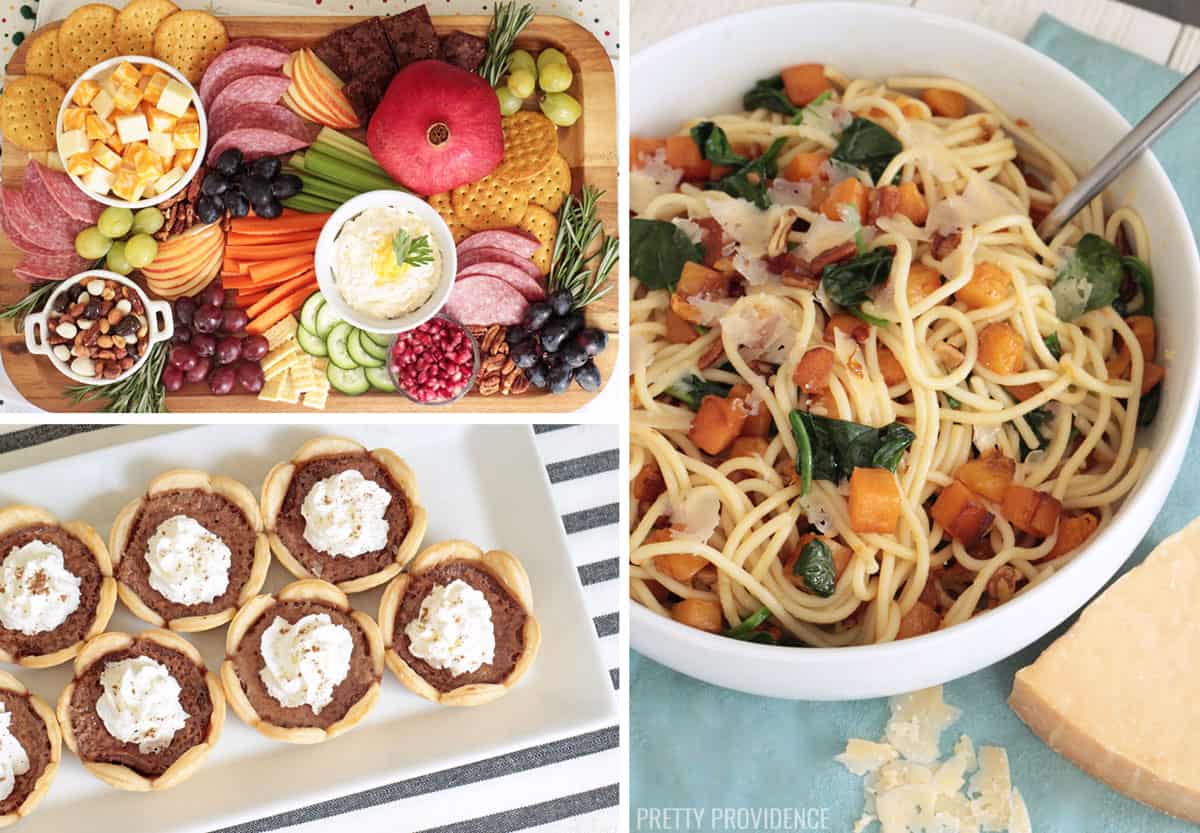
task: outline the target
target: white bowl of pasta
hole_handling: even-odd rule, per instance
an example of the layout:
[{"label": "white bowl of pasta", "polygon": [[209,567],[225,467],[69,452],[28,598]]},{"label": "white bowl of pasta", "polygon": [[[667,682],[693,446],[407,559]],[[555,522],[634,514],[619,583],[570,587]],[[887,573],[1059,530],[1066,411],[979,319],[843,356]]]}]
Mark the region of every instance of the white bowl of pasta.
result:
[{"label": "white bowl of pasta", "polygon": [[[1125,562],[1158,513],[1179,471],[1200,401],[1200,263],[1185,213],[1162,167],[1149,154],[1135,163],[1077,223],[1045,246],[1032,233],[1038,217],[1130,128],[1117,111],[1070,72],[1016,40],[961,21],[904,8],[811,2],[739,15],[685,31],[634,56],[631,95],[634,294],[631,305],[631,646],[649,657],[706,682],[761,695],[802,699],[858,699],[909,691],[970,674],[1027,646],[1075,613]],[[1136,260],[1147,261],[1156,279],[1148,287]],[[899,140],[893,150],[864,117]]]}]

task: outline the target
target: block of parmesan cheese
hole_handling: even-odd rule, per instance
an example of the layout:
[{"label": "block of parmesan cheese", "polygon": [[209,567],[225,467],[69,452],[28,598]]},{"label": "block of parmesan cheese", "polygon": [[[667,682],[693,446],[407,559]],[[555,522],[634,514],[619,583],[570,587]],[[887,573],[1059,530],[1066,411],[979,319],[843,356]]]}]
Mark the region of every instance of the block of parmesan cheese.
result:
[{"label": "block of parmesan cheese", "polygon": [[1031,665],[1018,671],[1009,703],[1016,713],[1052,749],[1123,794],[1177,817],[1200,823],[1200,709],[1197,705],[1200,681],[1200,525],[1200,518],[1161,543],[1146,559],[1092,602],[1074,625]]}]

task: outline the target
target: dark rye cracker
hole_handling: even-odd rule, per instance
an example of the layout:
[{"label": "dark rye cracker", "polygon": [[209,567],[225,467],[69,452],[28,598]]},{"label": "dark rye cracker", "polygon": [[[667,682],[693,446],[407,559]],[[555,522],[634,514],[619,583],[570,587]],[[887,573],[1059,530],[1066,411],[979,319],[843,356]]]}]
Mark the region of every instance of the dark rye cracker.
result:
[{"label": "dark rye cracker", "polygon": [[392,50],[379,19],[371,18],[357,24],[331,33],[313,47],[313,51],[339,78],[348,83],[360,76],[372,76],[385,73],[390,77],[398,71],[393,57]]},{"label": "dark rye cracker", "polygon": [[437,58],[439,54],[439,43],[437,34],[427,8],[423,4],[400,14],[385,17],[380,19],[382,27],[389,43],[398,70],[416,61]]},{"label": "dark rye cracker", "polygon": [[439,49],[439,56],[441,60],[456,66],[469,72],[475,72],[485,59],[487,52],[487,44],[485,39],[460,31],[453,31],[441,38]]}]

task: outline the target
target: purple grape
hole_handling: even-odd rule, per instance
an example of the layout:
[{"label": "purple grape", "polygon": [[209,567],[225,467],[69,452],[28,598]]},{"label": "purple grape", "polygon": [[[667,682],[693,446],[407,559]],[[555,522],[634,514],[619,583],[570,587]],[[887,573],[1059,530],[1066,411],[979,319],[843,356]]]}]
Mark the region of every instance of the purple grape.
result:
[{"label": "purple grape", "polygon": [[202,382],[208,377],[211,367],[211,360],[207,357],[200,357],[193,368],[185,373],[186,380],[190,383],[197,383]]},{"label": "purple grape", "polygon": [[209,387],[211,392],[215,395],[222,396],[230,394],[233,391],[236,379],[235,370],[228,365],[215,368],[209,376]]},{"label": "purple grape", "polygon": [[193,318],[193,329],[202,333],[214,333],[220,328],[224,320],[223,311],[216,305],[204,304],[197,309]]},{"label": "purple grape", "polygon": [[250,361],[257,362],[263,358],[269,351],[269,344],[266,338],[260,335],[253,335],[245,338],[242,342],[241,347],[242,357]]},{"label": "purple grape", "polygon": [[244,310],[237,308],[231,308],[223,310],[223,322],[221,328],[221,332],[232,334],[243,332],[249,322],[249,318]]},{"label": "purple grape", "polygon": [[211,305],[219,308],[223,306],[225,298],[223,286],[219,282],[215,281],[207,286],[198,296],[199,303],[202,305]]},{"label": "purple grape", "polygon": [[261,390],[265,382],[264,374],[259,364],[255,362],[243,361],[236,366],[236,376],[239,386],[246,392],[256,394]]},{"label": "purple grape", "polygon": [[189,327],[185,326],[180,326],[175,329],[170,342],[174,345],[187,344],[192,340],[193,333]]},{"label": "purple grape", "polygon": [[213,335],[206,333],[197,333],[192,336],[191,342],[191,346],[200,357],[210,357],[215,353],[217,340]]},{"label": "purple grape", "polygon": [[180,324],[186,327],[191,325],[193,315],[197,305],[195,301],[189,297],[180,297],[174,301],[174,313],[176,321]]},{"label": "purple grape", "polygon": [[236,361],[241,357],[241,341],[237,338],[233,336],[226,336],[217,341],[215,357],[218,364],[223,365],[231,364]]},{"label": "purple grape", "polygon": [[195,349],[187,344],[173,346],[171,350],[169,357],[170,364],[182,372],[189,370],[194,367],[199,358]]},{"label": "purple grape", "polygon": [[166,391],[171,392],[175,392],[181,389],[184,384],[185,374],[179,368],[172,365],[167,365],[162,372],[162,382]]}]

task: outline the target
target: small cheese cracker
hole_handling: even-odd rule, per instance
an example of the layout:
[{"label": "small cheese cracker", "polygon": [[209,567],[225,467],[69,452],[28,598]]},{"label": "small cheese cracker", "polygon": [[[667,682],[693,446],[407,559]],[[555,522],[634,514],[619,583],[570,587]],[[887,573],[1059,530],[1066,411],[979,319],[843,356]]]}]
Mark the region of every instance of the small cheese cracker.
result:
[{"label": "small cheese cracker", "polygon": [[566,195],[571,190],[572,180],[570,167],[566,160],[560,153],[556,153],[547,166],[530,178],[531,192],[530,202],[556,214],[561,207]]},{"label": "small cheese cracker", "polygon": [[66,94],[66,89],[56,81],[42,76],[26,75],[14,79],[8,83],[0,100],[0,122],[5,138],[21,149],[28,151],[50,151],[56,148],[55,124],[59,108]]},{"label": "small cheese cracker", "polygon": [[211,61],[228,46],[229,39],[224,25],[213,15],[197,10],[185,10],[171,15],[160,22],[154,31],[153,44],[155,57],[177,68],[190,83],[197,84]]},{"label": "small cheese cracker", "polygon": [[64,86],[69,86],[74,80],[76,75],[60,55],[58,47],[57,25],[36,31],[30,39],[26,49],[25,62],[26,73],[50,77]]},{"label": "small cheese cracker", "polygon": [[477,182],[467,184],[454,189],[451,196],[455,219],[472,231],[515,226],[525,212],[529,199],[528,184],[507,182],[492,176],[488,176]]},{"label": "small cheese cracker", "polygon": [[69,15],[57,30],[57,44],[59,55],[76,77],[96,64],[119,55],[114,37],[114,27],[118,14],[116,9],[105,4],[91,3],[77,9]]},{"label": "small cheese cracker", "polygon": [[503,159],[490,176],[503,180],[520,181],[533,176],[546,167],[557,152],[557,127],[541,113],[522,110],[502,119],[505,146]]},{"label": "small cheese cracker", "polygon": [[302,404],[307,407],[323,410],[326,406],[328,399],[328,391],[321,391],[319,392],[308,392],[304,394]]},{"label": "small cheese cracker", "polygon": [[473,233],[468,227],[456,221],[448,220],[448,226],[456,244],[461,242]]},{"label": "small cheese cracker", "polygon": [[269,350],[273,350],[285,342],[292,339],[297,333],[299,326],[297,319],[290,314],[262,333],[268,344]]},{"label": "small cheese cracker", "polygon": [[543,274],[548,274],[551,266],[551,257],[558,226],[558,222],[554,214],[537,205],[529,205],[524,215],[518,224],[520,228],[528,232],[538,239],[541,245],[531,258]]},{"label": "small cheese cracker", "polygon": [[114,36],[118,48],[123,55],[149,55],[153,53],[154,34],[158,25],[166,18],[179,11],[178,7],[170,0],[131,0],[118,15],[114,30]]},{"label": "small cheese cracker", "polygon": [[281,391],[279,401],[289,404],[298,404],[301,396],[300,392],[295,385],[289,373],[285,378],[285,383]]},{"label": "small cheese cracker", "polygon": [[287,383],[287,374],[283,374],[275,378],[266,380],[257,397],[259,400],[267,402],[277,402],[282,401],[280,397],[281,392]]}]

